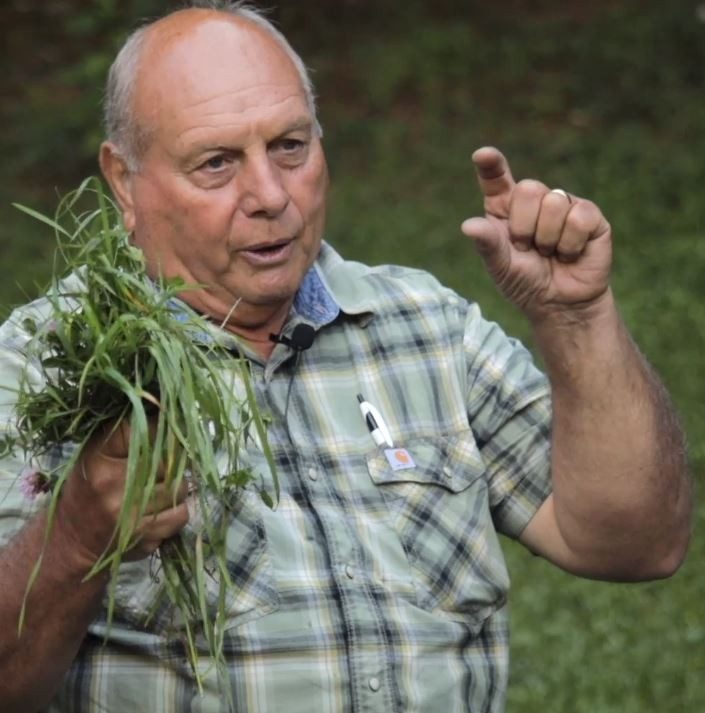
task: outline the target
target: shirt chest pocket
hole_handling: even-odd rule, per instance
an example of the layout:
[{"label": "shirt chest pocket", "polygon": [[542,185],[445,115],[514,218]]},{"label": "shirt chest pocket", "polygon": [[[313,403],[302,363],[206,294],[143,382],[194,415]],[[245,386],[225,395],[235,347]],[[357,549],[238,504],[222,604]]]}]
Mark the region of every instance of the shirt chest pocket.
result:
[{"label": "shirt chest pocket", "polygon": [[369,475],[387,506],[391,526],[398,536],[413,574],[418,606],[478,626],[491,614],[505,603],[509,582],[506,567],[489,510],[485,466],[470,430],[444,437],[410,442],[400,450],[383,452],[368,458]]}]

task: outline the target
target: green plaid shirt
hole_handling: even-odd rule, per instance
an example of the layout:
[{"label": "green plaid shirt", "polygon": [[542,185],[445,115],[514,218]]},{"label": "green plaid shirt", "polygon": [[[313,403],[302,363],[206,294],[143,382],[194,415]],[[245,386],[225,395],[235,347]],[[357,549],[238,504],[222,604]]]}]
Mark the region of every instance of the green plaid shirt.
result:
[{"label": "green plaid shirt", "polygon": [[[506,604],[509,579],[496,533],[517,537],[550,491],[549,458],[550,399],[547,383],[524,348],[482,317],[476,304],[468,303],[422,271],[387,266],[376,268],[345,262],[325,243],[318,261],[305,280],[284,333],[303,321],[317,329],[313,346],[298,355],[278,344],[267,363],[250,354],[260,402],[272,419],[270,438],[281,481],[281,499],[275,511],[267,510],[254,492],[244,492],[229,529],[230,572],[234,585],[227,603],[230,618],[225,643],[235,710],[250,713],[339,713],[449,713],[502,711],[507,683],[508,638]],[[165,633],[171,612],[161,610],[149,627],[143,621],[161,587],[152,562],[125,563],[118,586],[115,621],[105,643],[105,618],[94,621],[78,656],[48,711],[66,713],[150,713],[224,711],[227,706],[203,660],[206,690],[199,695],[180,636]],[[0,540],[5,542],[37,506],[22,498],[15,483],[21,462],[0,463]],[[23,364],[20,311],[0,331],[0,383],[13,386]],[[358,392],[377,408],[388,427],[395,447],[376,446],[359,410]],[[11,403],[0,404],[0,421],[11,417]],[[251,453],[252,467],[266,472],[260,457]]]}]

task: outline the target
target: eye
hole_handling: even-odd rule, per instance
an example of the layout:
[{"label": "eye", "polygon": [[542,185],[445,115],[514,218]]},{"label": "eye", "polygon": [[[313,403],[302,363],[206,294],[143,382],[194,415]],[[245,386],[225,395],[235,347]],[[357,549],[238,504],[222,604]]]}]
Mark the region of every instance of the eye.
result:
[{"label": "eye", "polygon": [[279,146],[283,152],[288,153],[294,153],[304,148],[305,145],[304,142],[298,139],[289,138],[285,138],[279,141]]},{"label": "eye", "polygon": [[279,164],[285,167],[295,167],[305,162],[308,152],[309,142],[300,138],[288,137],[281,137],[272,143],[269,148],[270,154]]},{"label": "eye", "polygon": [[212,157],[208,159],[202,164],[201,168],[212,171],[216,171],[221,170],[225,167],[228,162],[226,156],[221,154]]},{"label": "eye", "polygon": [[192,179],[197,185],[206,188],[216,188],[226,184],[230,181],[236,170],[238,160],[238,155],[234,152],[223,150],[218,153],[214,153],[210,156],[201,160],[191,171]]}]

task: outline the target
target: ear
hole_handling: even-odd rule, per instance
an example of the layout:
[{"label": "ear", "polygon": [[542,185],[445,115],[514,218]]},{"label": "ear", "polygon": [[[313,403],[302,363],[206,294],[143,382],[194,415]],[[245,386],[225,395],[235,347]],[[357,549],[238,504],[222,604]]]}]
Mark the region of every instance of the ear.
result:
[{"label": "ear", "polygon": [[125,159],[114,144],[106,141],[100,146],[99,159],[101,170],[115,197],[121,210],[123,223],[129,233],[133,232],[135,225],[134,201],[132,195],[132,172],[129,168]]}]

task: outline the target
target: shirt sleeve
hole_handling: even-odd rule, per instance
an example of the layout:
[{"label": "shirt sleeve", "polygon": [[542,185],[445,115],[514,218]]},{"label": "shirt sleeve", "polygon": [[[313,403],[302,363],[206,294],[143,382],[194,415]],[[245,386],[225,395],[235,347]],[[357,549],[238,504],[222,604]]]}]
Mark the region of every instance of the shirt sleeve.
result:
[{"label": "shirt sleeve", "polygon": [[[17,450],[0,458],[0,547],[4,546],[23,525],[30,518],[46,505],[46,495],[33,499],[24,494],[21,488],[21,479],[32,464],[27,463],[21,450]],[[29,376],[24,350],[28,337],[19,326],[19,313],[15,313],[0,329],[0,436],[10,435],[16,431],[16,423],[15,408],[18,388],[23,375]]]},{"label": "shirt sleeve", "polygon": [[551,403],[549,383],[545,375],[536,367],[529,351],[516,340],[507,336],[499,326],[482,318],[478,306],[472,303],[468,310],[464,339],[468,371],[467,404],[469,421],[486,467],[491,512],[496,529],[509,537],[517,538],[552,490],[550,468]]}]

